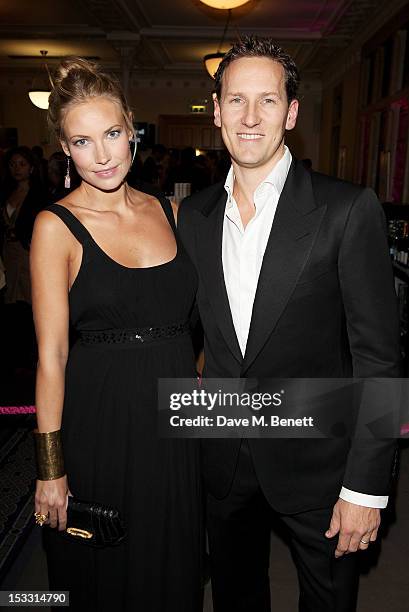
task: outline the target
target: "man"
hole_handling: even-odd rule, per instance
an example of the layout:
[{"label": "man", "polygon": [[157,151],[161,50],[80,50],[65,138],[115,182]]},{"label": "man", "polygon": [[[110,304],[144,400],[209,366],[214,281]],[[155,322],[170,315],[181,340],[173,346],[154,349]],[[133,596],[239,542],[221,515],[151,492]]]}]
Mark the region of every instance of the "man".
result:
[{"label": "man", "polygon": [[[373,191],[310,171],[294,158],[284,143],[285,131],[295,127],[298,110],[298,71],[292,59],[268,39],[246,38],[233,46],[222,61],[215,78],[214,120],[230,153],[232,165],[227,180],[185,200],[178,215],[182,238],[197,268],[200,281],[197,300],[205,335],[205,377],[322,378],[393,376],[399,375],[398,317],[382,211]],[[355,609],[358,578],[356,551],[365,550],[377,538],[381,508],[385,508],[395,453],[394,441],[346,439],[293,439],[203,440],[204,477],[208,492],[207,515],[215,612],[264,612],[270,610],[268,569],[271,517],[278,516],[288,532],[300,582],[300,610],[313,612],[350,611]]]}]

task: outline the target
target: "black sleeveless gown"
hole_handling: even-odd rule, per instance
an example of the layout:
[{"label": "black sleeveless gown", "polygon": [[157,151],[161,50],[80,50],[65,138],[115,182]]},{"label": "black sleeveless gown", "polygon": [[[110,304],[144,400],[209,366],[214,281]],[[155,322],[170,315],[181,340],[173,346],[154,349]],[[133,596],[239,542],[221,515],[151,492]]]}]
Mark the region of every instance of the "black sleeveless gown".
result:
[{"label": "black sleeveless gown", "polygon": [[[118,507],[127,526],[127,539],[116,547],[93,549],[80,542],[68,542],[49,527],[43,528],[45,549],[48,561],[50,590],[70,590],[70,609],[91,611],[194,612],[202,609],[201,572],[203,532],[201,521],[201,494],[197,440],[159,439],[157,435],[157,377],[195,377],[195,367],[191,339],[188,334],[160,337],[150,342],[111,342],[109,334],[94,333],[106,330],[177,326],[188,319],[194,301],[197,280],[195,271],[177,235],[170,203],[161,199],[162,208],[175,233],[177,244],[177,256],[167,263],[147,268],[128,268],[115,262],[100,248],[80,221],[62,205],[52,205],[47,209],[60,217],[83,247],[82,265],[69,294],[70,322],[80,337],[71,349],[66,370],[65,396],[61,429],[66,470],[70,490],[75,497]],[[81,340],[88,335],[96,339],[91,343]]]}]

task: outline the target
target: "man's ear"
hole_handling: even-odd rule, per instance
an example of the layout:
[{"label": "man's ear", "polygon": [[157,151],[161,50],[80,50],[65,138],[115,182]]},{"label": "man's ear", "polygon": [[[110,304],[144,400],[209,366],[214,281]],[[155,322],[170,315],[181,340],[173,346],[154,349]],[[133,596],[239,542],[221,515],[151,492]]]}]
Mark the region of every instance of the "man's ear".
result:
[{"label": "man's ear", "polygon": [[60,140],[60,144],[62,148],[64,153],[68,156],[70,156],[70,151],[67,144],[65,140]]},{"label": "man's ear", "polygon": [[220,105],[216,93],[213,93],[212,95],[214,106],[214,122],[215,126],[220,128],[221,126],[221,116]]},{"label": "man's ear", "polygon": [[288,110],[286,124],[286,130],[291,130],[295,127],[297,119],[299,106],[298,100],[294,99],[293,99],[290,104]]}]

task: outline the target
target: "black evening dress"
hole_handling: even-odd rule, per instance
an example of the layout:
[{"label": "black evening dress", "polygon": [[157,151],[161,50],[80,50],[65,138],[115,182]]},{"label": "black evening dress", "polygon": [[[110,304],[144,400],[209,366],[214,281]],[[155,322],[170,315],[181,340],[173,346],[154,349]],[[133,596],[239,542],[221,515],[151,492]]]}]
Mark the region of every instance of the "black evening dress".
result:
[{"label": "black evening dress", "polygon": [[51,528],[43,528],[45,549],[47,554],[50,590],[70,590],[70,609],[85,611],[195,612],[202,609],[201,574],[202,551],[201,498],[197,440],[160,439],[157,434],[157,378],[162,377],[195,377],[195,367],[191,339],[185,325],[193,305],[197,280],[195,271],[177,235],[170,202],[160,199],[162,208],[176,236],[177,256],[167,263],[146,268],[128,268],[111,259],[97,244],[79,220],[63,206],[55,204],[47,209],[60,217],[83,247],[82,264],[69,295],[70,320],[78,337],[70,352],[67,366],[62,428],[62,435],[66,472],[71,493],[81,499],[103,503],[119,509],[127,526],[127,538],[115,547],[94,549],[80,542],[67,541]]}]

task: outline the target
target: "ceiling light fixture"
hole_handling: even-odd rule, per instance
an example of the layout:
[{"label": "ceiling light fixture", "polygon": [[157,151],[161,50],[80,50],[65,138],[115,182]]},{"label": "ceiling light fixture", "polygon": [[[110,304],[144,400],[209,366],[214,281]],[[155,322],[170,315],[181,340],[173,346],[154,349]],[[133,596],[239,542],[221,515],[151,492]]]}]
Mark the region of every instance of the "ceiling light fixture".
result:
[{"label": "ceiling light fixture", "polygon": [[225,54],[221,52],[210,54],[205,55],[203,59],[205,67],[209,75],[214,79],[215,75],[222,60]]},{"label": "ceiling light fixture", "polygon": [[51,91],[47,90],[34,89],[29,91],[28,96],[32,103],[37,107],[44,110],[47,110],[49,106],[49,98]]},{"label": "ceiling light fixture", "polygon": [[[47,110],[49,105],[49,98],[51,90],[42,89],[33,87],[28,93],[29,98],[32,103],[37,107],[44,110]],[[47,65],[45,61],[44,65],[48,75],[51,85],[53,85],[50,73]],[[44,59],[47,55],[48,51],[46,50],[40,50],[41,55]]]},{"label": "ceiling light fixture", "polygon": [[222,10],[226,10],[236,8],[245,4],[250,0],[199,0],[203,3],[213,8]]},{"label": "ceiling light fixture", "polygon": [[215,75],[220,64],[225,54],[221,51],[225,38],[228,28],[231,16],[232,11],[231,7],[228,11],[226,22],[223,33],[217,52],[205,55],[203,59],[205,67],[210,77],[214,79]]}]

